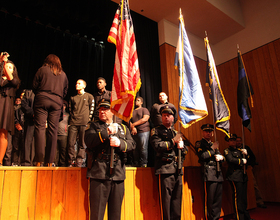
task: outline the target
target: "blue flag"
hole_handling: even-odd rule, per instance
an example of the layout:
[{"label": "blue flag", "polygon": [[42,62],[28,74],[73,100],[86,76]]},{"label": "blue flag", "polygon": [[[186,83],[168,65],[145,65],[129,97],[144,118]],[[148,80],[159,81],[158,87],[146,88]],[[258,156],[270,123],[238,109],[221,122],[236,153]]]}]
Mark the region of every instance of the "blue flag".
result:
[{"label": "blue flag", "polygon": [[180,15],[179,30],[179,37],[177,45],[175,60],[175,66],[179,68],[180,79],[179,86],[179,111],[178,111],[180,118],[179,120],[184,128],[186,128],[190,126],[196,122],[204,118],[208,115],[207,108],[201,85],[197,69],[195,63],[194,58],[188,37],[185,29],[184,22],[182,15]]},{"label": "blue flag", "polygon": [[207,36],[204,40],[207,54],[207,67],[206,80],[206,84],[209,88],[209,97],[212,102],[213,107],[214,121],[216,129],[217,129],[224,132],[228,137],[229,135],[230,123],[229,124],[230,115],[230,111],[227,104],[222,91],[219,80],[218,74],[217,72],[215,63],[209,43]]},{"label": "blue flag", "polygon": [[242,58],[241,54],[238,50],[238,74],[239,78],[237,92],[238,112],[239,115],[242,119],[243,126],[247,128],[250,132],[251,130],[251,126],[250,122],[251,114],[250,108],[248,102],[248,98],[251,97],[251,104],[253,107],[253,99],[252,101],[253,90],[249,80],[247,76]]}]

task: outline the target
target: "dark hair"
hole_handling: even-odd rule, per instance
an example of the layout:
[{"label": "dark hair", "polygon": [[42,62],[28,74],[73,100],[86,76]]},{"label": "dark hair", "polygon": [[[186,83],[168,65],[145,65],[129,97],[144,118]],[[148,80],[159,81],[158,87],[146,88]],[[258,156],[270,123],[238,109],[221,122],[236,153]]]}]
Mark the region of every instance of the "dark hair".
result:
[{"label": "dark hair", "polygon": [[140,99],[143,104],[143,98],[139,96],[137,97],[136,98],[136,99]]},{"label": "dark hair", "polygon": [[43,67],[44,66],[49,66],[54,75],[60,75],[62,71],[62,67],[60,59],[56,55],[52,54],[49,54],[44,61]]},{"label": "dark hair", "polygon": [[9,63],[13,64],[13,74],[12,72],[13,77],[18,79],[19,81],[19,83],[17,87],[16,88],[17,90],[20,86],[21,82],[18,76],[18,72],[16,67],[14,63],[10,60],[9,60],[5,63]]},{"label": "dark hair", "polygon": [[106,84],[106,82],[105,78],[101,77],[98,77],[97,81],[99,80],[103,80]]}]

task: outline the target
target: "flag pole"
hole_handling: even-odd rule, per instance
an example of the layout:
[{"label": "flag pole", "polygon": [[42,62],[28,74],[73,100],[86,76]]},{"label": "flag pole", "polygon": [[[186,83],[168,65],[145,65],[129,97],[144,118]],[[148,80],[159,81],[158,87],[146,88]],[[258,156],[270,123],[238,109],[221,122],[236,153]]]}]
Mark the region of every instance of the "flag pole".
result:
[{"label": "flag pole", "polygon": [[[216,130],[215,117],[213,104],[213,100],[211,100],[212,106],[211,104],[212,110],[213,121],[214,129],[214,138],[215,142],[217,141]],[[220,164],[219,161],[216,161],[217,172],[221,172]],[[213,92],[213,97],[215,97],[215,90],[211,91]],[[215,149],[215,154],[218,154],[218,149]],[[207,32],[206,30],[205,33],[206,37],[208,40]],[[209,45],[209,42],[208,43]],[[207,51],[207,48],[206,49]]]},{"label": "flag pole", "polygon": [[[115,157],[114,152],[114,146],[111,146],[111,150],[110,161],[110,174],[111,176],[114,172],[114,155]],[[117,122],[116,121],[116,115],[113,115],[113,123]]]},{"label": "flag pole", "polygon": [[[182,156],[181,155],[181,149],[178,149],[178,172],[179,174],[182,168],[181,159]],[[179,15],[180,13],[179,18],[180,22],[183,22],[182,17],[182,12],[180,7],[179,11]],[[179,120],[178,132],[181,133],[181,124]],[[179,74],[179,84],[180,86],[181,78],[182,77],[181,74]],[[179,99],[178,108],[178,112],[180,108],[180,101]],[[182,31],[182,26],[181,24],[181,30],[179,31]],[[182,56],[180,59],[182,59],[182,63],[183,61]],[[181,70],[183,70],[183,67],[181,67]],[[180,73],[180,68],[179,71]],[[182,37],[182,34],[181,35]]]},{"label": "flag pole", "polygon": [[[243,119],[241,119],[242,133],[242,146],[244,150],[245,148],[245,137],[244,132]],[[243,173],[246,174],[246,167],[244,163],[243,168]],[[245,160],[245,156],[243,153],[243,157]]]},{"label": "flag pole", "polygon": [[[242,148],[245,149],[245,136],[244,131],[243,120],[241,117],[242,136]],[[242,60],[241,54],[239,48],[239,44],[237,44],[237,48],[238,52],[240,55],[240,56]],[[243,167],[243,173],[246,174],[246,168],[244,164]],[[247,79],[246,69],[245,71],[247,82],[248,84],[248,77]],[[245,156],[243,153],[243,157],[245,160]],[[250,91],[250,95],[251,97],[251,93]],[[243,64],[244,67],[245,69],[245,67]],[[243,63],[243,59],[242,62]]]}]

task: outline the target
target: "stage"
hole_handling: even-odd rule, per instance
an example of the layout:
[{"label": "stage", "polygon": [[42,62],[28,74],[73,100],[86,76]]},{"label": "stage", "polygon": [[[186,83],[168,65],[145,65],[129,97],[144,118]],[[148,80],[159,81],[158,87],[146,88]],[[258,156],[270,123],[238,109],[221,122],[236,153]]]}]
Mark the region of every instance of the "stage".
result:
[{"label": "stage", "polygon": [[[6,167],[4,166],[0,168],[0,195],[1,201],[0,216],[0,220],[15,220],[19,219],[26,220],[70,220],[89,220],[88,184],[88,180],[86,177],[87,168],[37,167]],[[122,207],[122,220],[160,220],[160,213],[157,186],[153,168],[144,168],[126,167],[125,194]],[[184,184],[183,193],[182,220],[192,220],[203,219],[204,214],[203,185],[200,167],[184,167]],[[223,185],[223,195],[222,212],[221,216],[233,213],[232,194],[229,183],[226,180]],[[248,183],[248,210],[256,207],[252,176],[252,171],[248,169],[249,182]],[[103,220],[108,220],[105,216]]]}]

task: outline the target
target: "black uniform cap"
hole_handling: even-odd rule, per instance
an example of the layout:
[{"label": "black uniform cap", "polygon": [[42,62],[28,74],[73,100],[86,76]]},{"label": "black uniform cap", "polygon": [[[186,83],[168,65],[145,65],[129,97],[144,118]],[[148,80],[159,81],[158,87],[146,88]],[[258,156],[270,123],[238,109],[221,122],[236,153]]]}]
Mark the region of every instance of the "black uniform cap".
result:
[{"label": "black uniform cap", "polygon": [[104,99],[104,98],[100,100],[98,104],[98,108],[103,107],[105,107],[110,108],[111,104],[110,105],[110,100],[108,99]]},{"label": "black uniform cap", "polygon": [[214,129],[214,125],[210,124],[204,124],[201,126],[201,130],[205,131],[208,130],[213,131]]},{"label": "black uniform cap", "polygon": [[236,134],[230,134],[230,136],[229,138],[226,134],[225,139],[227,142],[232,139],[232,140],[236,140],[237,136]]},{"label": "black uniform cap", "polygon": [[160,112],[161,114],[166,113],[174,115],[176,111],[172,106],[164,105],[166,106],[162,106],[160,109]]}]

